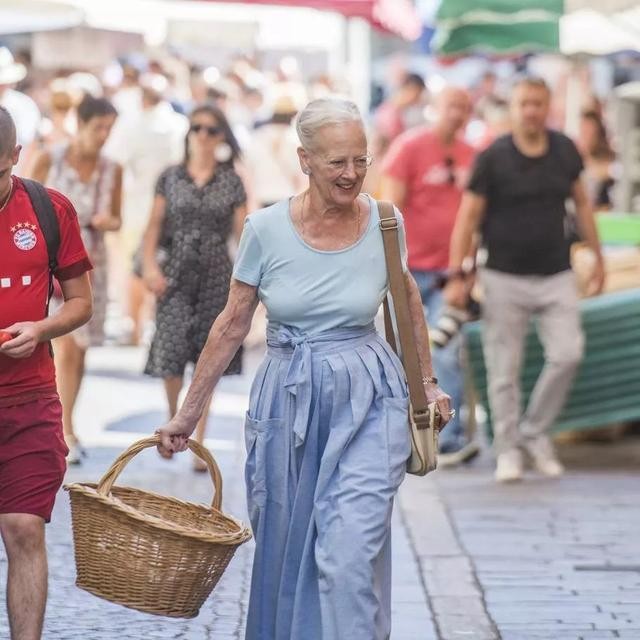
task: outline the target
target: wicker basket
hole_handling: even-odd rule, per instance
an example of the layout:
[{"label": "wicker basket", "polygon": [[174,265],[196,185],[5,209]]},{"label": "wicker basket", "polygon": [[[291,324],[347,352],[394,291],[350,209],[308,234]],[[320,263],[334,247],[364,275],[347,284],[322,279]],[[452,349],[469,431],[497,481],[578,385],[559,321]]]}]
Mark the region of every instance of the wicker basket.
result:
[{"label": "wicker basket", "polygon": [[101,598],[141,611],[164,616],[189,618],[197,616],[200,608],[217,583],[238,546],[250,539],[250,531],[240,522],[221,513],[222,481],[218,467],[210,453],[196,442],[189,440],[189,448],[206,462],[213,481],[215,492],[211,508],[128,487],[113,487],[114,482],[129,461],[144,449],[159,444],[158,436],[137,441],[116,460],[98,484],[77,483],[64,486],[70,492],[77,577],[77,586]]}]

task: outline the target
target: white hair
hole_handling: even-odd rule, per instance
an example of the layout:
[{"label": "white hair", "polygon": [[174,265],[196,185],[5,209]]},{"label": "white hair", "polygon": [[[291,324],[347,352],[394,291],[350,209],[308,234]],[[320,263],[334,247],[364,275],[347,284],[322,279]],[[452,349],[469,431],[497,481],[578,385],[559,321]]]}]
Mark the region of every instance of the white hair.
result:
[{"label": "white hair", "polygon": [[297,133],[303,148],[308,149],[313,146],[313,140],[319,130],[326,126],[354,122],[360,123],[364,127],[360,111],[355,103],[346,99],[334,97],[318,98],[308,103],[298,116],[296,124]]}]

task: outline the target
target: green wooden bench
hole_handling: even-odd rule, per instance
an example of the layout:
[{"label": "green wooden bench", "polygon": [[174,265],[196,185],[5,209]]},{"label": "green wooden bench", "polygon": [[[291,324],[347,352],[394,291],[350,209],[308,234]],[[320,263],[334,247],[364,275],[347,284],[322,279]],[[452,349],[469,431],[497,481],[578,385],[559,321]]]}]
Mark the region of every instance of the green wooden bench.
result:
[{"label": "green wooden bench", "polygon": [[599,236],[603,244],[608,245],[640,245],[640,214],[631,214],[608,212],[596,214],[596,220]]},{"label": "green wooden bench", "polygon": [[[585,356],[565,406],[554,427],[556,432],[594,428],[614,423],[640,420],[640,288],[608,294],[581,301],[582,320],[586,338]],[[487,396],[486,374],[481,345],[482,321],[466,324],[463,329],[472,382],[479,402],[485,407],[488,413],[488,429],[491,436],[491,419]],[[523,402],[526,402],[543,365],[542,347],[532,327],[527,338],[526,351],[522,373]]]}]

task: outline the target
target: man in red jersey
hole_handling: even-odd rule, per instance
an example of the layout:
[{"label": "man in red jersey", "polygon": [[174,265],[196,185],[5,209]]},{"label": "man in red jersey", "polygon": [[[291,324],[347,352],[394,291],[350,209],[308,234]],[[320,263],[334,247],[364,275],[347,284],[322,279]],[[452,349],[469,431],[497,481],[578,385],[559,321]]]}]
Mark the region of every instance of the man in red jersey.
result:
[{"label": "man in red jersey", "polygon": [[21,147],[16,145],[16,128],[7,110],[0,106],[0,330],[13,336],[0,344],[0,530],[8,558],[7,602],[12,640],[38,640],[41,636],[47,594],[47,566],[44,525],[50,518],[56,494],[64,477],[66,448],[62,434],[61,407],[56,391],[55,374],[49,343],[51,339],[69,332],[88,321],[92,311],[91,293],[88,275],[91,265],[82,242],[74,208],[66,198],[57,192],[48,191],[58,222],[60,237],[55,275],[61,286],[64,303],[54,316],[47,317],[47,303],[49,288],[49,260],[46,242],[23,182],[11,173],[18,161]]}]

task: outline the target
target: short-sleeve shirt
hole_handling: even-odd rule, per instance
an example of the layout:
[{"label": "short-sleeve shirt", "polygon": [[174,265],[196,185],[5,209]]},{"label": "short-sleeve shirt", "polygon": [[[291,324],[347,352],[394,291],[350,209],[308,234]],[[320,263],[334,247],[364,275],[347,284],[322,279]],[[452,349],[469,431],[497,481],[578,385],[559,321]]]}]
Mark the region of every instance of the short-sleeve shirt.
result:
[{"label": "short-sleeve shirt", "polygon": [[403,183],[407,189],[403,209],[406,227],[409,258],[409,267],[413,270],[426,271],[447,269],[449,262],[449,244],[463,190],[466,184],[475,152],[471,146],[458,138],[446,147],[435,132],[424,127],[420,127],[409,131],[396,139],[386,154],[383,166],[383,173]]},{"label": "short-sleeve shirt", "polygon": [[[235,279],[258,288],[258,296],[265,306],[270,323],[288,325],[312,335],[334,328],[365,326],[373,321],[388,289],[387,269],[376,201],[366,195],[370,202],[371,212],[367,229],[355,243],[345,249],[333,251],[318,250],[307,244],[298,233],[291,218],[289,199],[251,214],[246,219],[233,273]],[[399,238],[403,267],[406,272],[407,255],[403,221],[400,212],[395,210],[399,221]]]},{"label": "short-sleeve shirt", "polygon": [[551,275],[570,269],[570,244],[566,223],[566,200],[571,197],[573,185],[583,169],[582,159],[574,143],[566,136],[558,132],[548,130],[548,151],[540,157],[529,157],[519,151],[511,135],[500,137],[478,156],[468,186],[469,190],[486,198],[486,206],[482,229],[482,242],[487,251],[486,268],[519,275]]},{"label": "short-sleeve shirt", "polygon": [[[45,318],[49,281],[48,257],[45,239],[27,193],[20,179],[13,176],[13,192],[6,206],[0,213],[0,330],[18,322],[39,321]],[[0,354],[0,407],[21,402],[55,391],[55,370],[48,343],[40,343],[28,359],[16,359]],[[57,257],[58,267],[55,276],[60,281],[76,278],[92,268],[82,241],[75,208],[67,198],[55,190],[47,189],[59,222],[61,241]]]},{"label": "short-sleeve shirt", "polygon": [[[156,184],[155,193],[166,199],[166,212],[161,243],[173,240],[176,245],[190,246],[195,239],[197,244],[203,241],[225,243],[232,230],[234,209],[246,203],[246,193],[241,179],[230,164],[219,164],[211,179],[205,184],[201,186],[195,183],[184,164],[168,167],[161,173]],[[211,234],[215,234],[216,238],[202,238],[202,229]]]},{"label": "short-sleeve shirt", "polygon": [[381,104],[376,111],[374,117],[374,123],[377,133],[389,141],[393,140],[405,130],[405,125],[402,116],[401,109],[390,100]]}]

